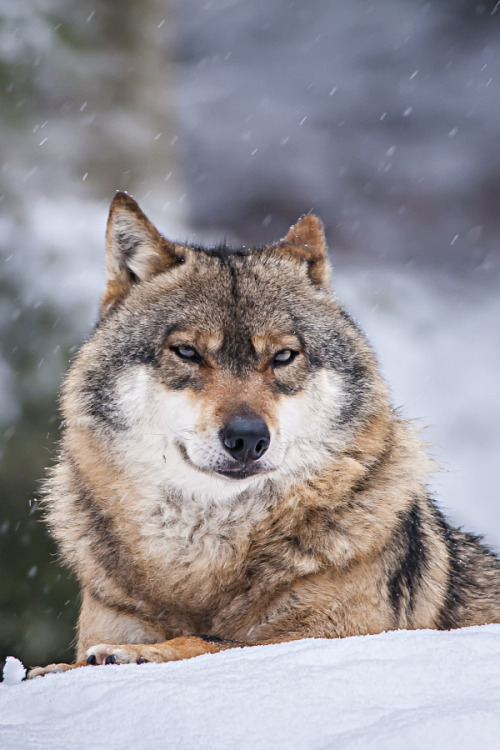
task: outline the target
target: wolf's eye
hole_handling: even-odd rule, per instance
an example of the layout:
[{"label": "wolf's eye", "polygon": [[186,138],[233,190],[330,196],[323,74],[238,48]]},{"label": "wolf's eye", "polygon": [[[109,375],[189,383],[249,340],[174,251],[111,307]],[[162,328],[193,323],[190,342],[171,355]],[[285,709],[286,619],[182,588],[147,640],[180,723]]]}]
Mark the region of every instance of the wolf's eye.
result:
[{"label": "wolf's eye", "polygon": [[188,360],[199,364],[202,362],[202,358],[193,346],[182,344],[177,346],[172,346],[171,349],[178,357],[184,360]]},{"label": "wolf's eye", "polygon": [[274,367],[291,364],[297,355],[296,351],[289,349],[284,349],[277,352],[274,356],[272,362],[272,366]]}]

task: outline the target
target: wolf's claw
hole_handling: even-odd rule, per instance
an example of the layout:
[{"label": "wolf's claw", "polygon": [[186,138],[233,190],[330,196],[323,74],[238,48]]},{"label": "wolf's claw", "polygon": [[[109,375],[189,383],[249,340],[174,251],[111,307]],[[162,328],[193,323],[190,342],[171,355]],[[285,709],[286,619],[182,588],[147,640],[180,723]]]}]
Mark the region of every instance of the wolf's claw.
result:
[{"label": "wolf's claw", "polygon": [[87,663],[94,665],[104,665],[117,664],[136,663],[138,659],[142,656],[137,647],[124,645],[123,646],[103,644],[100,644],[87,650]]}]

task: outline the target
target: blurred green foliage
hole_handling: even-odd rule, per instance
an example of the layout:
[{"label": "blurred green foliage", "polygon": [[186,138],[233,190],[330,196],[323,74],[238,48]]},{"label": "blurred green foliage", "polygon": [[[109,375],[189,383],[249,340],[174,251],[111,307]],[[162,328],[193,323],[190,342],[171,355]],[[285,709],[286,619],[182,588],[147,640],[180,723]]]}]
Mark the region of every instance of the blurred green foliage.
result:
[{"label": "blurred green foliage", "polygon": [[17,417],[3,431],[0,444],[0,485],[3,489],[0,516],[0,568],[2,572],[0,592],[0,657],[15,655],[28,665],[57,660],[72,658],[71,643],[78,605],[76,584],[68,573],[58,565],[55,548],[46,531],[38,503],[45,467],[50,465],[59,434],[56,389],[69,355],[67,348],[61,348],[59,342],[69,339],[70,332],[50,308],[36,304],[26,305],[20,290],[4,281],[0,286],[3,311],[2,358],[9,363],[13,374],[13,393],[17,408]]}]

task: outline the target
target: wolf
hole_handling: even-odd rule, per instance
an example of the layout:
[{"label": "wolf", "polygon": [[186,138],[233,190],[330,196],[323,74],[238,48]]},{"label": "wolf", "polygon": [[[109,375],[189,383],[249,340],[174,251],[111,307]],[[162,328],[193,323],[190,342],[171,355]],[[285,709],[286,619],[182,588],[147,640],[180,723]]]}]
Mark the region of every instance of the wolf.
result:
[{"label": "wolf", "polygon": [[72,364],[61,394],[64,428],[59,457],[46,485],[47,522],[64,560],[80,581],[81,599],[75,664],[55,664],[31,670],[30,677],[87,665],[171,661],[236,647],[312,637],[336,638],[399,629],[448,629],[500,621],[500,561],[478,538],[450,526],[429,494],[428,483],[433,467],[415,430],[393,407],[374,354],[365,337],[330,289],[330,268],[322,223],[314,214],[302,217],[279,242],[260,248],[200,247],[164,239],[130,196],[119,191],[112,202],[106,232],[106,285],[98,324]]}]

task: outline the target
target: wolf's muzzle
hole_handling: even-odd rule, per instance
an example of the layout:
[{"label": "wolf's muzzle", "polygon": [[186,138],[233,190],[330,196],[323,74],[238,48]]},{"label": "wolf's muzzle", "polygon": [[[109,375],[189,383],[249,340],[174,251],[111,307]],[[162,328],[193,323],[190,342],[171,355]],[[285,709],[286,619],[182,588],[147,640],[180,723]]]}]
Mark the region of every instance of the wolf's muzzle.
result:
[{"label": "wolf's muzzle", "polygon": [[252,416],[236,416],[231,418],[220,432],[220,438],[225,450],[236,460],[240,462],[256,461],[262,457],[267,450],[270,444],[270,434],[267,426],[263,419],[257,416]]}]

